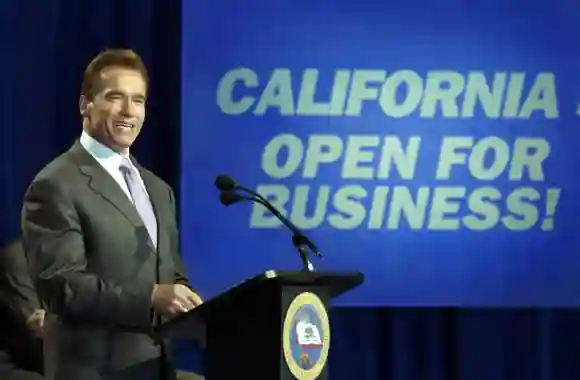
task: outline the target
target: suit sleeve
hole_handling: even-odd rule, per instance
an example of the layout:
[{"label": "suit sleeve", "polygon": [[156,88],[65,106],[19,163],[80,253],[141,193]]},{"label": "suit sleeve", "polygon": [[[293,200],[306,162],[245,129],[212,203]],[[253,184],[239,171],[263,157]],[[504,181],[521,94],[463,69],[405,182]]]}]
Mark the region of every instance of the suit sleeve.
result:
[{"label": "suit sleeve", "polygon": [[148,285],[132,283],[120,284],[105,280],[87,271],[87,263],[82,225],[72,198],[53,180],[37,180],[30,186],[25,196],[22,214],[23,243],[29,263],[30,270],[40,298],[50,312],[72,321],[102,325],[111,327],[122,326],[149,328],[151,323],[150,314],[153,285]]},{"label": "suit sleeve", "polygon": [[16,319],[25,322],[30,315],[36,310],[41,308],[36,291],[33,285],[28,266],[21,241],[18,241],[1,250],[0,257],[0,283],[5,293],[4,301],[5,300],[8,308]]},{"label": "suit sleeve", "polygon": [[177,228],[177,224],[176,215],[177,215],[175,197],[173,191],[169,187],[169,193],[172,212],[172,216],[175,220],[175,228],[171,232],[171,252],[173,259],[175,269],[174,278],[174,284],[181,284],[190,288],[191,290],[191,286],[187,277],[186,270],[181,257],[180,250],[179,233]]}]

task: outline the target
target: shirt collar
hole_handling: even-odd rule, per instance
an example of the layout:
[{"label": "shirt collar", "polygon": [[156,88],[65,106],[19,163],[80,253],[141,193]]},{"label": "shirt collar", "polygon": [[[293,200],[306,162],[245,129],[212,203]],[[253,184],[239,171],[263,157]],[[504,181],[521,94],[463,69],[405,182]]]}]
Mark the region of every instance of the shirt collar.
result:
[{"label": "shirt collar", "polygon": [[[85,131],[83,131],[80,138],[80,143],[85,149],[90,154],[104,167],[109,170],[118,170],[124,159],[129,157],[129,155],[122,155],[96,140]],[[131,163],[133,167],[132,161]]]}]

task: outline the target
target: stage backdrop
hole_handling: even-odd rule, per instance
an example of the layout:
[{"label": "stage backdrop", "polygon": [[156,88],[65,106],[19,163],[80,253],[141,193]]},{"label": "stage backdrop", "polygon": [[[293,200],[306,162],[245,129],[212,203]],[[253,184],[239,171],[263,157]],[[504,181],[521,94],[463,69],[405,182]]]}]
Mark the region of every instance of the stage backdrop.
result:
[{"label": "stage backdrop", "polygon": [[579,140],[580,90],[580,31],[578,3],[543,1],[489,1],[481,2],[402,0],[386,2],[341,0],[293,1],[250,0],[246,1],[184,2],[182,74],[182,230],[192,232],[183,236],[183,251],[192,254],[189,267],[198,287],[208,297],[253,274],[269,268],[299,268],[300,262],[286,230],[259,205],[243,204],[226,209],[220,203],[212,182],[218,173],[227,173],[271,199],[297,226],[307,231],[325,256],[318,269],[357,269],[366,273],[366,285],[339,300],[339,305],[576,305],[580,303],[580,273],[578,219],[580,212]]}]

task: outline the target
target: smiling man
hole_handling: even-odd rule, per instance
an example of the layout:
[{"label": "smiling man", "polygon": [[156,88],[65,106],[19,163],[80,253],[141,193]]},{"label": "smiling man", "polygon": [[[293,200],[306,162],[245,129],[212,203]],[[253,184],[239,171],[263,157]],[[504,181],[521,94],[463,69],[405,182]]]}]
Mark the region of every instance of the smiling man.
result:
[{"label": "smiling man", "polygon": [[148,334],[152,326],[195,307],[203,301],[191,290],[179,255],[174,193],[166,183],[136,162],[129,151],[142,128],[145,116],[148,87],[148,74],[143,62],[134,52],[126,50],[108,50],[95,57],[85,71],[79,103],[83,129],[81,137],[69,151],[56,158],[35,177],[25,196],[22,214],[23,242],[39,295],[48,310],[45,325],[45,348],[47,377],[57,380],[85,379],[90,380],[158,380],[175,379],[166,342],[154,342]]}]

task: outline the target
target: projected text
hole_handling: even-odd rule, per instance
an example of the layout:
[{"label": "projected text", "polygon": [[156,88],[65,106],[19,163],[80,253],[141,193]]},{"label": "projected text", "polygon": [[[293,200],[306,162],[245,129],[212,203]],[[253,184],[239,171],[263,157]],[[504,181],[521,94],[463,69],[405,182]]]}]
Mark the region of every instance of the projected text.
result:
[{"label": "projected text", "polygon": [[[303,229],[315,228],[325,223],[337,229],[351,229],[363,227],[370,229],[397,229],[401,228],[439,230],[453,230],[464,228],[480,231],[491,229],[499,225],[514,231],[528,230],[538,225],[543,230],[551,230],[560,192],[559,188],[545,188],[533,185],[545,180],[543,164],[550,154],[550,144],[543,138],[517,138],[511,144],[498,137],[488,137],[477,140],[471,137],[443,137],[438,157],[426,157],[425,167],[432,163],[431,186],[408,186],[404,183],[413,180],[420,162],[421,137],[413,136],[403,141],[395,136],[363,135],[351,135],[344,138],[336,135],[311,135],[305,142],[293,134],[283,134],[273,138],[264,149],[261,165],[264,172],[280,182],[297,174],[303,184],[288,186],[280,183],[260,185],[258,191],[266,196],[296,224]],[[260,205],[253,207],[250,224],[255,228],[274,228],[281,224]],[[324,168],[336,168],[329,173],[329,179],[338,174],[342,180],[340,185],[322,184],[319,175]],[[497,180],[512,182],[509,192],[500,190],[492,183]],[[481,186],[469,188],[460,184],[467,179],[481,181]],[[517,183],[525,179],[531,184],[523,186]],[[308,180],[316,179],[316,184],[308,184]]]}]

